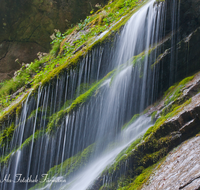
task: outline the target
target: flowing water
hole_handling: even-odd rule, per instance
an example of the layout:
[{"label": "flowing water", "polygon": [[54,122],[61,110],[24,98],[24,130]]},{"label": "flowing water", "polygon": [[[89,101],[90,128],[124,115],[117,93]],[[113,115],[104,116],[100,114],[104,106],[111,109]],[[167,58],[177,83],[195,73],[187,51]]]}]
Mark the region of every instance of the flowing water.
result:
[{"label": "flowing water", "polygon": [[[30,93],[22,108],[20,116],[14,121],[9,122],[8,127],[13,122],[15,123],[16,128],[10,145],[5,146],[1,151],[2,158],[9,156],[8,164],[1,167],[1,181],[0,186],[2,190],[25,190],[36,184],[31,182],[30,183],[22,182],[22,177],[27,180],[32,175],[32,179],[45,177],[50,168],[59,168],[58,173],[42,187],[35,187],[32,189],[60,189],[83,190],[88,188],[107,166],[114,162],[116,156],[132,142],[143,134],[151,124],[150,118],[142,116],[138,119],[126,129],[121,130],[122,126],[130,120],[133,115],[142,111],[150,104],[154,102],[158,89],[157,81],[160,74],[155,69],[151,69],[152,60],[156,59],[160,52],[159,47],[155,52],[154,47],[163,37],[163,32],[165,16],[164,12],[165,8],[165,4],[154,5],[154,1],[150,1],[134,14],[121,31],[120,35],[116,35],[113,44],[106,44],[92,50],[80,63],[78,68],[65,73],[47,85],[39,88],[37,95]],[[91,85],[100,80],[115,68],[115,74],[111,77],[107,77],[91,98],[68,114],[63,114],[61,122],[54,123],[52,132],[47,134],[46,129],[51,119],[57,115],[62,114],[59,110],[64,110],[81,94],[83,89],[89,89]],[[87,158],[83,157],[79,164],[80,170],[77,168],[73,169],[74,159],[68,159],[74,156],[78,163],[77,154],[92,145],[93,147]],[[134,56],[142,52],[141,56],[134,61]],[[12,182],[4,180],[9,176]],[[54,179],[58,181],[61,179],[62,183],[55,183]],[[154,52],[149,56],[150,50]],[[69,164],[64,164],[66,160]],[[70,171],[74,169],[74,173]]]},{"label": "flowing water", "polygon": [[[151,125],[151,118],[147,118],[144,116],[142,116],[139,118],[132,124],[126,129],[124,130],[116,137],[114,146],[108,150],[100,156],[91,162],[88,166],[84,168],[82,172],[81,172],[69,182],[64,186],[60,189],[65,189],[78,190],[76,189],[82,190],[87,189],[91,184],[107,166],[113,162],[116,157],[121,151],[127,147],[135,140],[143,134]],[[107,183],[106,181],[105,179],[105,183]]]}]

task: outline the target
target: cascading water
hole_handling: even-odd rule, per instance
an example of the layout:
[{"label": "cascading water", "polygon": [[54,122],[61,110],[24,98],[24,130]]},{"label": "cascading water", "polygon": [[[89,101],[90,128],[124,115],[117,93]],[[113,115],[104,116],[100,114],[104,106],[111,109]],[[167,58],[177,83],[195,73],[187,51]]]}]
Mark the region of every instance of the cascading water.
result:
[{"label": "cascading water", "polygon": [[[97,178],[102,171],[107,166],[112,163],[118,154],[132,142],[146,131],[151,125],[151,119],[144,116],[143,116],[139,118],[132,124],[126,129],[121,132],[116,138],[115,136],[115,143],[113,147],[111,148],[102,153],[98,158],[95,158],[95,160],[91,160],[89,164],[76,176],[73,178],[65,185],[61,188],[59,189],[65,189],[78,190],[76,189],[82,190],[87,189],[92,182],[93,181]],[[107,183],[106,179],[104,183]]]},{"label": "cascading water", "polygon": [[[51,180],[45,182],[43,187],[33,187],[33,189],[61,189],[82,190],[87,189],[98,176],[108,165],[112,163],[118,154],[132,142],[146,131],[151,124],[150,119],[143,116],[139,118],[125,130],[121,131],[121,127],[136,113],[143,111],[145,107],[155,100],[155,95],[158,90],[158,86],[156,82],[159,75],[154,69],[151,69],[151,61],[156,59],[159,53],[159,49],[149,56],[149,52],[154,52],[154,46],[162,39],[165,13],[164,15],[165,4],[163,3],[154,6],[154,1],[150,1],[134,14],[114,41],[114,49],[110,46],[98,47],[90,52],[80,63],[78,69],[68,71],[47,85],[39,88],[37,96],[30,94],[23,106],[20,117],[15,121],[10,121],[15,123],[16,128],[10,145],[1,150],[2,158],[10,157],[8,164],[1,167],[1,182],[0,186],[2,190],[26,190],[41,180],[46,181],[47,173],[51,167],[58,173],[52,173]],[[99,87],[95,90],[94,96],[68,113],[63,111],[69,108],[73,101],[78,99],[82,91],[87,92],[96,81],[103,81]],[[89,148],[89,152],[86,159],[83,155],[79,163],[78,156],[79,152]],[[8,177],[16,182],[7,182]],[[78,163],[79,167],[74,166],[74,162]],[[29,184],[26,180],[23,183],[23,179],[29,179]],[[139,58],[133,56],[141,54]],[[50,133],[46,132],[48,127]],[[61,181],[59,184],[54,181]],[[109,182],[105,178],[105,183]]]}]

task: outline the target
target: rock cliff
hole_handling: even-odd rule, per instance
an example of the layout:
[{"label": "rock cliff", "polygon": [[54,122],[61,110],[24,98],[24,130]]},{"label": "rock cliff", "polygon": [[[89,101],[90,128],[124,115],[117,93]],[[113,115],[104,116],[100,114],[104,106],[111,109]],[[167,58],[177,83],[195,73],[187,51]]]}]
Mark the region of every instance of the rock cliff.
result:
[{"label": "rock cliff", "polygon": [[[96,4],[103,7],[107,0],[55,0],[57,1],[49,0],[19,0],[21,1],[2,0],[0,8],[0,80],[11,78],[13,75],[14,71],[18,70],[21,66],[22,62],[29,63],[34,60],[37,56],[37,52],[48,52],[50,48],[50,36],[54,31],[54,29],[59,29],[62,33],[68,28],[80,21],[82,19],[84,20],[87,15],[89,15],[91,10],[97,10]],[[18,58],[18,62],[14,61]]]}]

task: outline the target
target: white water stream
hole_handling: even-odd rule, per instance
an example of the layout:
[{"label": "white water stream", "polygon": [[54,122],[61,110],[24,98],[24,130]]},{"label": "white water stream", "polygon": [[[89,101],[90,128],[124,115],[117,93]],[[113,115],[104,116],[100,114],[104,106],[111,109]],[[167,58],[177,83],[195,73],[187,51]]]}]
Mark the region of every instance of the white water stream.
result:
[{"label": "white water stream", "polygon": [[[157,56],[156,51],[150,58],[148,54],[151,49],[162,37],[163,28],[164,22],[163,3],[154,6],[154,1],[149,1],[139,10],[135,13],[127,23],[114,43],[114,48],[105,46],[94,49],[81,61],[79,70],[73,70],[55,80],[51,84],[39,89],[37,96],[28,98],[23,107],[21,116],[16,123],[18,127],[15,131],[13,139],[11,142],[11,151],[22,145],[28,137],[31,143],[15,153],[9,162],[7,167],[5,166],[1,172],[1,179],[10,173],[13,178],[17,174],[22,174],[26,178],[47,173],[49,169],[64,162],[64,161],[80,152],[95,142],[95,149],[89,159],[89,163],[74,174],[63,184],[50,182],[43,187],[35,188],[41,190],[57,189],[82,190],[86,190],[101,173],[106,167],[113,163],[117,155],[145,132],[151,124],[150,119],[144,116],[139,118],[125,130],[121,131],[121,127],[135,114],[144,110],[146,106],[152,103],[157,86],[155,85],[159,74],[152,70],[148,59],[154,60]],[[69,114],[64,116],[60,125],[55,127],[55,131],[53,135],[44,132],[48,123],[48,119],[54,114],[58,112],[66,101],[73,99],[74,94],[78,97],[80,94],[82,84],[86,84],[91,85],[92,82],[97,81],[103,77],[111,70],[118,68],[124,63],[123,69],[118,69],[116,76],[105,81],[90,100]],[[27,190],[30,184],[2,183],[0,186],[1,190]],[[147,55],[138,59],[134,68],[131,59],[135,56],[142,52]],[[35,139],[35,133],[43,131],[43,135]],[[65,179],[64,176],[51,178],[56,180]],[[10,150],[9,148],[2,151],[6,155]],[[61,165],[61,169],[67,173],[67,169]],[[35,116],[30,117],[34,111]]]},{"label": "white water stream", "polygon": [[[112,83],[110,88],[108,82],[104,83],[104,86],[109,89],[108,92],[99,106],[100,111],[96,110],[99,115],[100,120],[96,122],[96,126],[98,129],[95,143],[97,144],[95,152],[97,153],[106,148],[110,142],[106,140],[102,143],[104,137],[112,139],[111,143],[116,144],[108,151],[104,151],[96,158],[91,160],[87,166],[83,169],[74,177],[64,185],[60,187],[54,185],[53,189],[55,190],[59,189],[63,190],[67,189],[72,190],[86,190],[108,165],[114,162],[116,157],[123,149],[127,147],[147,130],[151,125],[151,119],[143,116],[138,119],[131,125],[128,128],[117,135],[112,135],[116,133],[116,121],[120,121],[120,112],[128,110],[125,106],[129,101],[134,102],[132,98],[126,95],[131,91],[137,93],[135,86],[137,86],[137,78],[134,78],[134,73],[133,66],[128,66],[121,70]],[[136,53],[145,48],[146,54],[155,41],[156,34],[160,29],[158,26],[160,16],[161,13],[158,7],[154,8],[154,1],[150,1],[137,12],[133,15],[126,25],[123,31],[119,42],[115,60],[116,67],[129,59],[133,54],[134,51]],[[144,61],[143,75],[144,75],[141,86],[142,90],[140,92],[141,99],[140,100],[140,108],[143,109],[145,100],[148,96],[146,90],[148,84],[147,79],[148,81],[148,57],[146,57]],[[41,188],[40,190],[45,189],[49,189],[53,183],[49,183],[45,188]],[[132,89],[128,88],[132,85]],[[94,116],[97,113],[93,113]],[[58,178],[62,178],[60,175]],[[127,106],[132,106],[132,104]]]},{"label": "white water stream", "polygon": [[145,133],[145,132],[151,125],[151,118],[146,118],[145,116],[141,116],[132,124],[126,129],[121,132],[121,133],[116,139],[114,146],[109,150],[108,150],[96,159],[93,161],[79,174],[68,184],[60,189],[62,190],[66,189],[73,190],[86,190],[92,183],[101,173],[102,171],[114,161],[116,157],[121,151],[127,147],[135,140]]}]

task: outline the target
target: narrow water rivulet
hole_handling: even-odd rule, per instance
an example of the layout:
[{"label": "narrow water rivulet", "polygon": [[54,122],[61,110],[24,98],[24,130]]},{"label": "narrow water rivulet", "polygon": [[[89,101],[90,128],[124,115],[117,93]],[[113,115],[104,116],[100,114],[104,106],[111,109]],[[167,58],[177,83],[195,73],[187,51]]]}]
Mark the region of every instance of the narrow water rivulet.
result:
[{"label": "narrow water rivulet", "polygon": [[[26,190],[30,188],[44,190],[55,189],[85,190],[92,186],[93,181],[99,176],[106,167],[113,163],[119,153],[126,148],[135,140],[141,136],[152,125],[151,119],[145,116],[141,116],[134,122],[122,130],[122,126],[130,121],[134,114],[140,113],[158,97],[159,86],[158,81],[161,74],[158,69],[152,68],[151,65],[160,53],[161,49],[155,47],[160,42],[164,35],[165,17],[165,2],[156,3],[153,1],[149,1],[133,15],[121,30],[120,34],[116,34],[113,44],[110,45],[97,47],[90,52],[81,60],[78,67],[63,74],[52,82],[38,89],[38,94],[30,93],[22,107],[22,111],[16,121],[10,121],[9,126],[14,122],[16,127],[10,145],[1,150],[2,158],[8,158],[8,163],[1,168],[1,182],[0,186],[2,190]],[[38,183],[34,187],[35,183],[18,183],[22,178],[29,179],[31,175],[33,179],[38,178]],[[4,176],[10,176],[12,182],[7,184],[4,180]],[[85,101],[80,102],[77,107],[75,105],[82,97]],[[109,183],[105,175],[104,184]],[[45,181],[47,176],[50,181]],[[44,180],[46,183],[39,183]],[[84,98],[88,96],[91,98]]]}]

